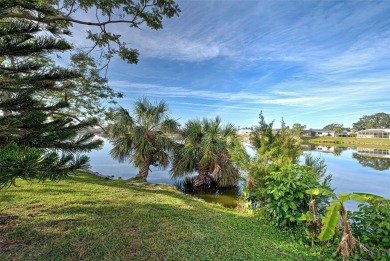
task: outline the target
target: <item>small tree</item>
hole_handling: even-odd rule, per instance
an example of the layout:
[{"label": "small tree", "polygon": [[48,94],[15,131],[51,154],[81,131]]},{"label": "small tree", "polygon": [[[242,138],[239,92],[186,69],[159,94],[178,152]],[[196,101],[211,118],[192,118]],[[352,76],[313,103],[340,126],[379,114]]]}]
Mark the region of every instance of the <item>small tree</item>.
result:
[{"label": "small tree", "polygon": [[167,104],[163,101],[153,104],[145,98],[135,101],[134,108],[134,114],[132,117],[129,112],[122,107],[115,111],[112,118],[112,123],[107,126],[107,135],[109,140],[113,145],[111,152],[111,156],[121,162],[127,161],[131,163],[140,170],[136,177],[145,181],[148,175],[150,166],[159,166],[164,168],[168,166],[169,162],[169,156],[168,152],[173,148],[174,142],[171,135],[177,130],[178,123],[169,117]]},{"label": "small tree", "polygon": [[338,127],[334,128],[333,127],[333,131],[335,135],[336,137],[337,135],[338,134],[342,133],[342,128]]},{"label": "small tree", "polygon": [[306,127],[306,125],[302,125],[299,123],[294,123],[292,126],[290,131],[292,135],[296,136],[297,137],[301,137],[304,133],[304,131]]},{"label": "small tree", "polygon": [[[334,237],[337,227],[341,227],[342,231],[341,238],[336,251],[342,254],[343,260],[352,257],[356,250],[356,246],[358,246],[366,252],[373,254],[371,250],[366,247],[357,240],[353,234],[346,209],[343,204],[351,199],[361,203],[372,202],[381,203],[388,207],[390,205],[390,201],[382,197],[376,195],[364,193],[356,193],[356,192],[345,194],[341,194],[337,197],[333,192],[323,188],[313,188],[306,191],[307,194],[314,196],[325,196],[332,197],[333,199],[326,208],[326,214],[323,218],[321,232],[317,237],[322,241],[327,241]],[[313,220],[313,216],[309,212],[303,215],[305,220]]]},{"label": "small tree", "polygon": [[265,177],[272,172],[278,172],[284,166],[298,162],[298,158],[301,153],[301,151],[298,140],[285,129],[278,131],[273,131],[273,121],[267,124],[261,111],[259,115],[259,125],[255,129],[251,136],[251,143],[256,150],[256,154],[254,157],[244,160],[249,163],[244,166],[240,165],[242,169],[248,172],[246,187],[244,189],[246,195],[253,201],[258,201],[264,199]]},{"label": "small tree", "polygon": [[202,120],[193,120],[187,122],[182,133],[183,144],[178,144],[174,151],[172,169],[170,173],[172,177],[176,178],[190,175],[194,172],[199,173],[193,180],[194,187],[207,186],[214,182],[221,187],[236,186],[240,175],[237,168],[233,163],[231,159],[231,150],[243,150],[242,145],[237,141],[236,130],[233,125],[229,124],[222,126],[220,117],[216,117],[215,120],[204,119]]}]

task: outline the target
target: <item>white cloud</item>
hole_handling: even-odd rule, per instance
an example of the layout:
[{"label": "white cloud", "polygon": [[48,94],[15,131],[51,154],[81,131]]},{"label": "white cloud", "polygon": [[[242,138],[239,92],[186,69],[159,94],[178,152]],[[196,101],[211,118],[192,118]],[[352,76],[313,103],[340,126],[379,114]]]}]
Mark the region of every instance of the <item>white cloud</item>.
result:
[{"label": "white cloud", "polygon": [[[229,57],[231,63],[238,63],[242,65],[246,63],[254,64],[264,61],[280,61],[296,63],[302,63],[328,70],[349,70],[366,65],[380,56],[384,52],[388,54],[389,39],[382,35],[378,39],[378,32],[370,29],[374,26],[388,28],[389,24],[385,19],[378,24],[378,20],[372,20],[383,14],[390,8],[387,2],[368,3],[360,2],[361,7],[351,2],[344,2],[332,1],[319,3],[315,2],[299,1],[290,2],[268,1],[179,1],[182,12],[179,17],[164,20],[164,29],[156,31],[143,26],[142,31],[123,25],[112,25],[107,28],[122,35],[130,47],[138,48],[143,57],[148,57],[195,62],[208,60],[218,57]],[[75,26],[75,35],[83,37],[74,37],[74,41],[78,46],[85,45],[85,26]],[[95,20],[94,14],[82,14],[88,19]]]},{"label": "white cloud", "polygon": [[230,92],[222,92],[206,90],[198,90],[182,87],[174,87],[151,84],[136,83],[132,82],[122,81],[111,81],[109,84],[115,88],[119,88],[126,94],[135,94],[148,96],[175,97],[177,98],[184,97],[200,99],[208,100],[223,101],[225,102],[230,101],[230,102],[239,101],[245,102],[246,101],[253,101],[267,99],[268,97],[248,92],[238,92],[234,91]]},{"label": "white cloud", "polygon": [[[370,2],[360,1],[358,5],[352,1],[211,1],[180,1],[182,12],[179,18],[166,19],[162,30],[154,31],[145,27],[142,31],[116,26],[111,28],[124,35],[129,46],[140,50],[141,57],[155,58],[145,60],[131,76],[119,75],[117,79],[128,79],[123,81],[114,80],[110,82],[112,87],[134,97],[142,95],[166,99],[187,111],[215,113],[223,111],[233,115],[249,113],[255,115],[260,108],[277,117],[285,115],[297,119],[320,121],[322,117],[348,117],[378,109],[390,109],[384,100],[389,100],[390,80],[390,34],[388,30],[390,22],[386,15],[390,10],[389,2],[384,1]],[[197,71],[191,76],[192,70],[198,70],[203,65],[202,71]]]}]

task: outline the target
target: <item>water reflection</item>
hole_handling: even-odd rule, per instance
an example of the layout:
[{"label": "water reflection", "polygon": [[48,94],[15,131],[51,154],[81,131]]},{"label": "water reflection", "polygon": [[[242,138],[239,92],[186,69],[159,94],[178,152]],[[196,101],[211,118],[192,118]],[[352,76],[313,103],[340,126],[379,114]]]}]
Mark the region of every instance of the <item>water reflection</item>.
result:
[{"label": "water reflection", "polygon": [[331,153],[335,156],[340,156],[342,152],[348,149],[349,148],[334,146],[323,146],[307,144],[305,144],[301,147],[306,151],[317,151],[327,153]]},{"label": "water reflection", "polygon": [[[185,185],[184,179],[172,179],[169,174],[170,166],[166,169],[162,169],[158,167],[151,166],[149,174],[147,178],[148,182],[153,183],[165,183],[176,186],[180,191],[197,197],[209,202],[219,203],[227,207],[236,207],[239,194],[240,196],[242,182],[236,187],[224,189],[219,188],[215,188],[207,192],[200,190],[191,189],[189,185]],[[107,140],[103,138],[104,142],[102,150],[95,150],[89,153],[91,170],[106,176],[112,176],[115,178],[129,179],[135,177],[138,172],[138,169],[127,163],[120,163],[110,157],[109,153],[112,147],[112,146]]]},{"label": "water reflection", "polygon": [[[341,193],[360,192],[376,194],[390,199],[390,168],[389,158],[385,151],[375,150],[347,148],[309,145],[305,146],[304,150],[314,154],[315,157],[320,157],[324,158],[328,168],[328,172],[333,174],[331,186],[335,188],[337,194]],[[138,171],[137,169],[126,163],[119,163],[108,156],[111,146],[105,139],[104,146],[101,150],[95,150],[89,153],[91,169],[104,175],[110,176],[112,175],[116,178],[121,177],[124,179],[135,177]],[[203,199],[206,201],[219,203],[229,207],[234,207],[237,203],[238,196],[241,192],[240,188],[244,182],[240,182],[238,186],[232,189],[226,189],[222,190],[217,188],[210,193],[188,189],[185,190],[179,186],[182,191]],[[148,177],[148,181],[152,183],[167,183],[173,185],[179,181],[172,180],[169,175],[169,167],[165,170],[155,167],[151,167],[151,171]],[[254,150],[250,151],[252,157],[255,153]],[[382,157],[376,157],[379,153]],[[349,206],[347,209],[352,210]]]},{"label": "water reflection", "polygon": [[[357,160],[361,166],[365,167],[369,167],[373,169],[381,171],[390,169],[390,149],[361,148],[356,148],[356,151],[352,153],[352,158]],[[340,156],[343,151],[354,150],[353,148],[340,147],[336,146],[328,146],[308,145],[306,144],[301,147],[306,151],[316,151],[324,153],[331,153],[335,156]]]},{"label": "water reflection", "polygon": [[383,149],[365,148],[359,148],[359,146],[356,150],[359,155],[374,157],[381,158],[385,158],[390,159],[390,149]]},{"label": "water reflection", "polygon": [[[387,159],[385,159],[385,163],[381,160],[384,158],[377,158],[372,155],[371,159],[367,159],[368,156],[358,154],[358,150],[355,148],[338,148],[340,147],[329,148],[329,151],[342,150],[339,156],[335,157],[334,153],[330,153],[323,150],[319,150],[315,148],[316,146],[307,146],[303,149],[308,153],[312,153],[316,157],[321,157],[326,161],[328,172],[332,174],[331,187],[335,188],[336,194],[356,192],[375,194],[386,198],[390,198],[390,169],[384,167],[387,163]],[[345,205],[348,210],[356,210],[358,203],[353,201],[348,201]],[[384,170],[379,170],[373,167],[376,165],[377,167],[382,166]],[[377,159],[381,159],[380,163],[373,164]],[[360,156],[360,161],[355,158]],[[363,149],[359,149],[361,153]]]},{"label": "water reflection", "polygon": [[354,153],[353,153],[352,157],[358,161],[362,166],[367,167],[373,168],[373,169],[381,171],[385,170],[390,169],[390,150],[388,149],[381,149],[361,148],[357,148],[356,152]]},{"label": "water reflection", "polygon": [[176,180],[174,184],[179,190],[186,194],[189,194],[198,198],[200,198],[207,202],[221,204],[226,207],[233,208],[237,206],[238,201],[238,197],[242,194],[241,187],[243,185],[243,181],[239,182],[238,186],[233,186],[229,188],[220,188],[214,184],[210,184],[207,188],[205,187],[194,187],[191,178],[188,178],[180,180]]}]

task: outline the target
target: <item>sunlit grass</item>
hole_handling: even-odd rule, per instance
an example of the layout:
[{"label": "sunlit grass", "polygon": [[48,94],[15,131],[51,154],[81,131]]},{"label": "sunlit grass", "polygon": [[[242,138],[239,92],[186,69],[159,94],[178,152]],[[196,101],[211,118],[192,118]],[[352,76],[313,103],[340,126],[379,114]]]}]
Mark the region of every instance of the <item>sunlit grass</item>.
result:
[{"label": "sunlit grass", "polygon": [[320,260],[320,250],[295,243],[288,232],[282,232],[258,221],[246,213],[193,199],[179,192],[167,185],[148,185],[144,187],[130,185],[125,181],[114,181],[102,179],[88,174],[82,174],[57,183],[50,182],[30,184],[19,180],[17,188],[10,188],[0,192],[0,260],[7,260],[306,260]]},{"label": "sunlit grass", "polygon": [[307,144],[325,145],[344,147],[354,147],[371,148],[375,148],[390,149],[390,139],[386,138],[366,138],[346,137],[317,137],[313,138],[303,138],[303,142]]}]

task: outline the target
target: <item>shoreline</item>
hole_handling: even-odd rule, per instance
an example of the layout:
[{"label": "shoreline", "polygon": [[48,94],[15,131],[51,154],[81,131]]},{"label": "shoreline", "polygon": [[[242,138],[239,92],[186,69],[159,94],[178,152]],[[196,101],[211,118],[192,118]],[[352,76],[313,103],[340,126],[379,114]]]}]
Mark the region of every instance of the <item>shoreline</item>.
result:
[{"label": "shoreline", "polygon": [[114,180],[114,177],[113,176],[109,176],[101,174],[102,173],[97,172],[87,169],[79,169],[80,172],[82,172],[90,174],[106,179],[110,180]]},{"label": "shoreline", "polygon": [[352,147],[371,148],[386,149],[390,149],[390,139],[378,138],[365,138],[345,137],[316,137],[312,138],[302,138],[302,144],[325,145],[335,146],[342,147]]}]

